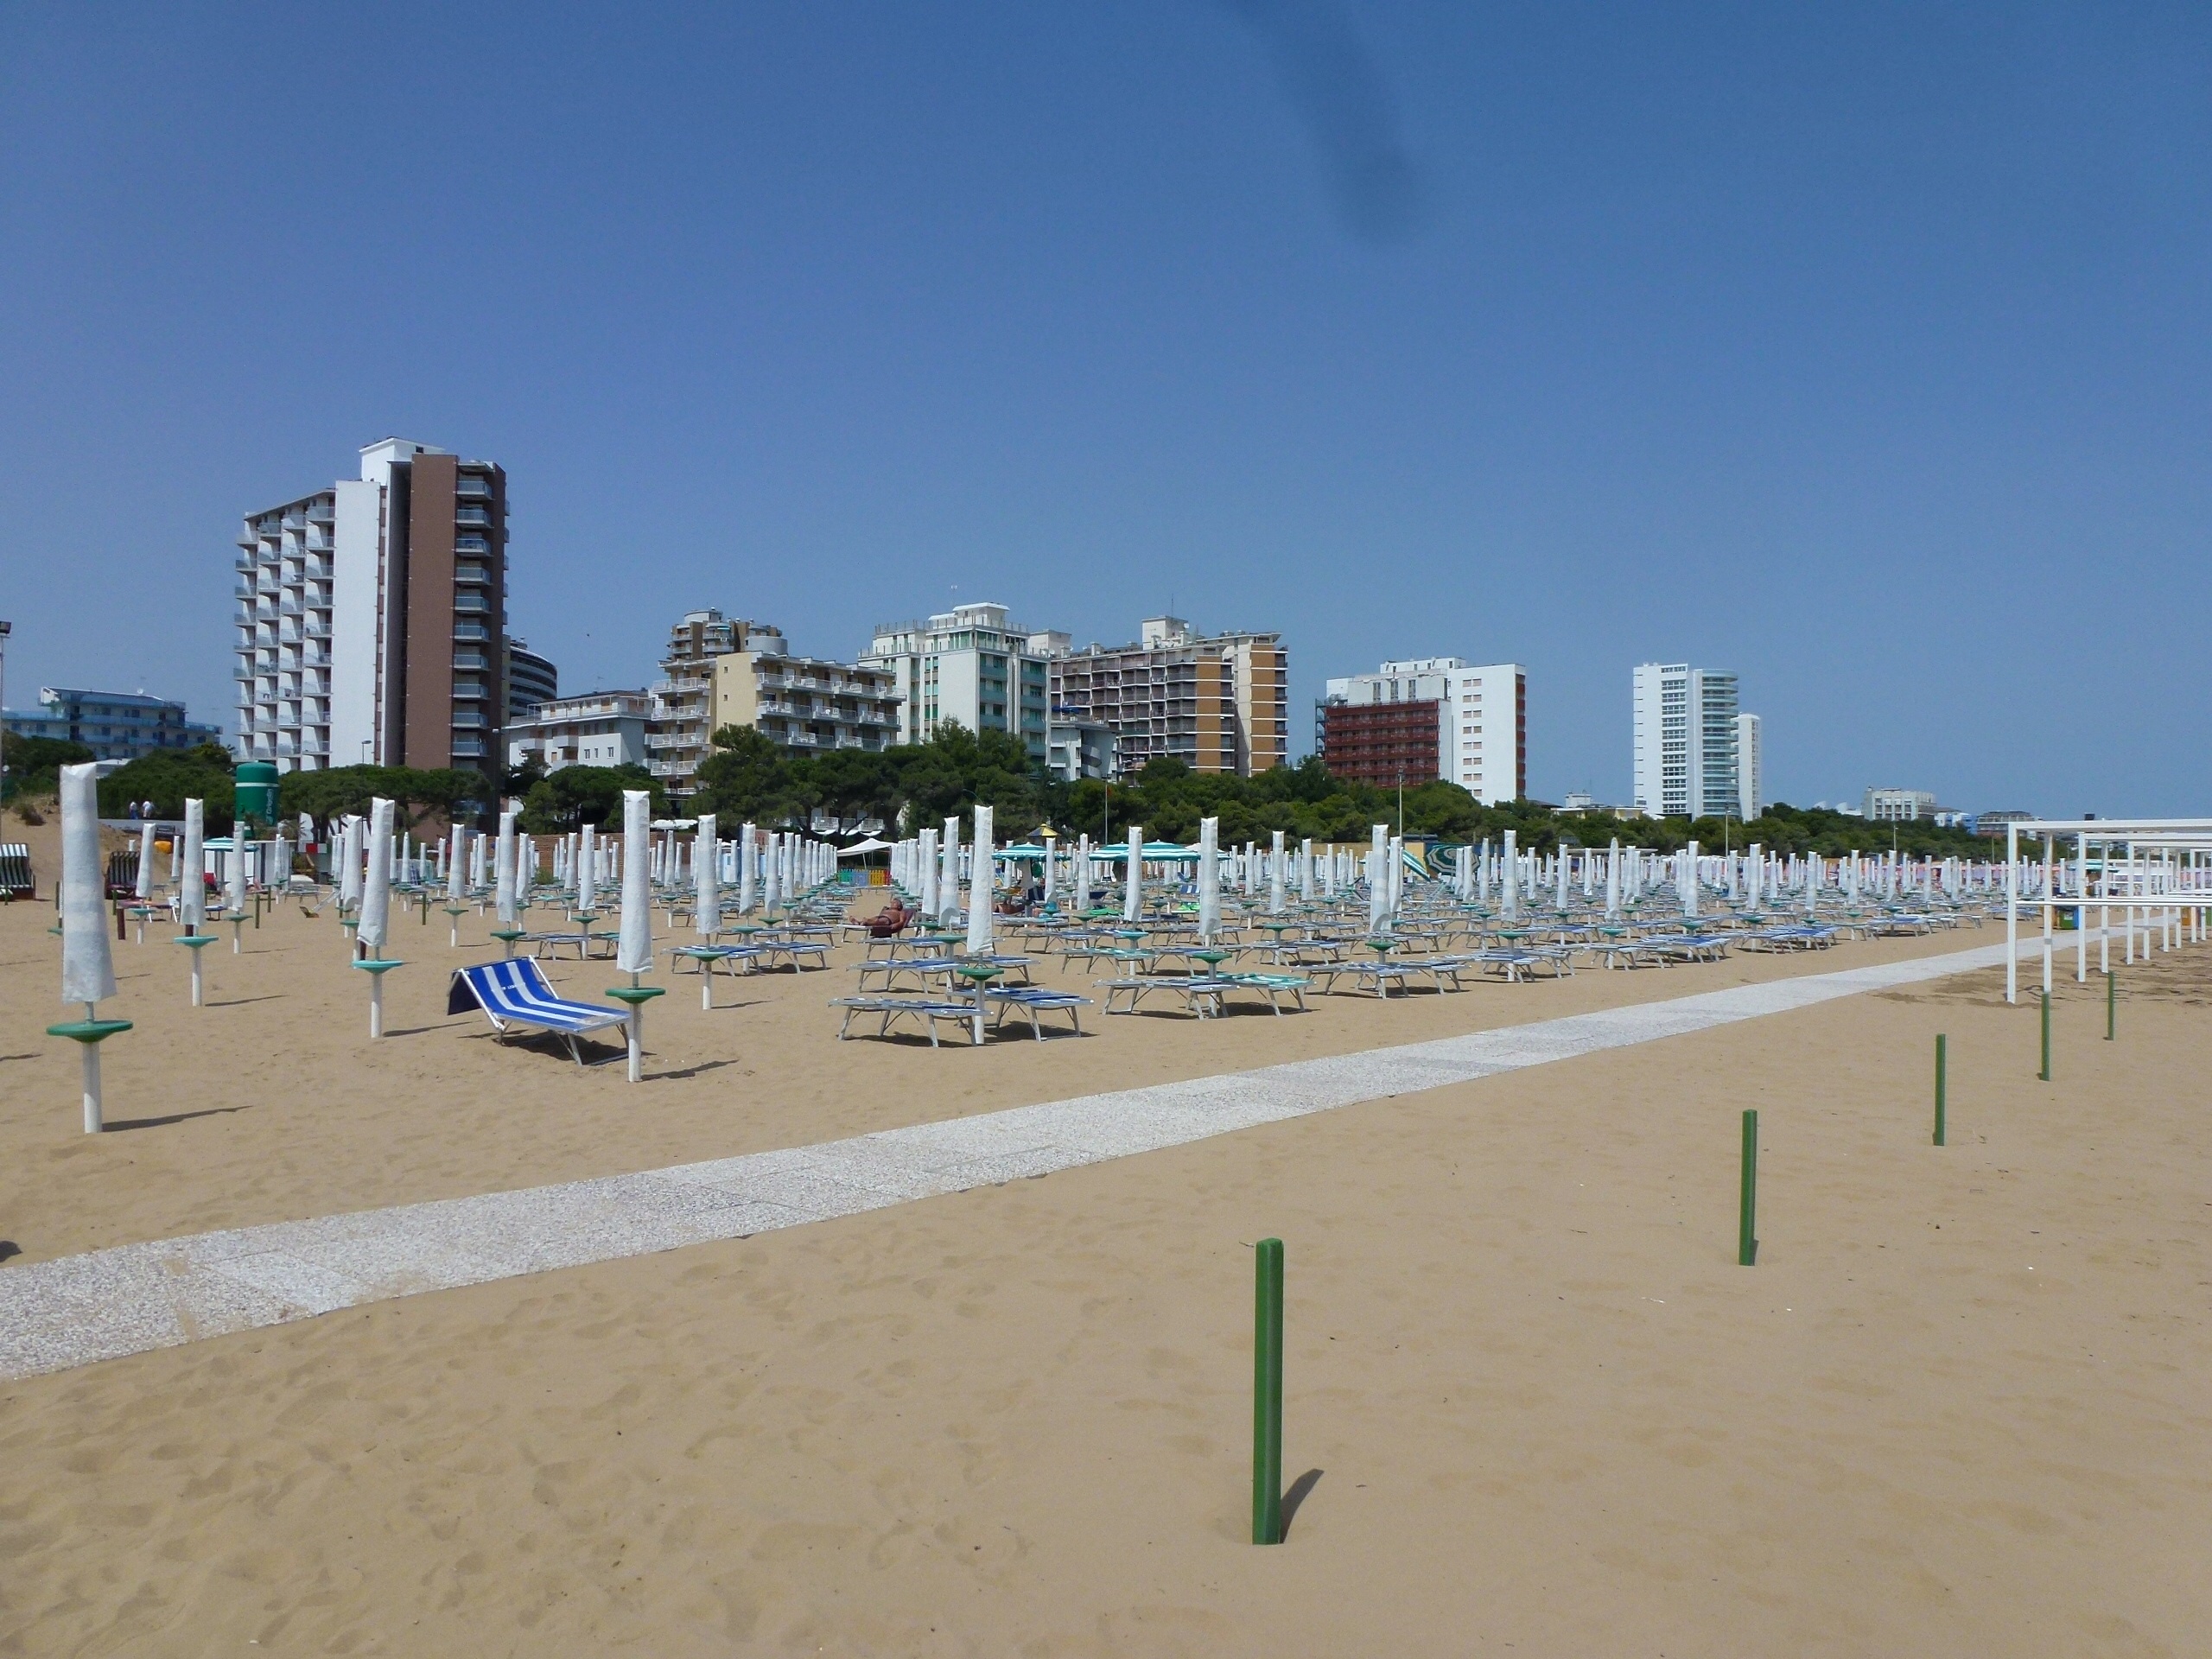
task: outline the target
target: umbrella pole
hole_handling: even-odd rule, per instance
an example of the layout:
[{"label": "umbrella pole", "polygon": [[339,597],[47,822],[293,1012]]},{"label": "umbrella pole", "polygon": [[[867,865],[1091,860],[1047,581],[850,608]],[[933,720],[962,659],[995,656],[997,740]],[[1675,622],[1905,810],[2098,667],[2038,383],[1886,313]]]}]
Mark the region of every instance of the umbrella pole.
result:
[{"label": "umbrella pole", "polygon": [[382,977],[381,974],[371,974],[370,1035],[372,1039],[380,1039],[383,1033],[383,1017],[381,991]]}]

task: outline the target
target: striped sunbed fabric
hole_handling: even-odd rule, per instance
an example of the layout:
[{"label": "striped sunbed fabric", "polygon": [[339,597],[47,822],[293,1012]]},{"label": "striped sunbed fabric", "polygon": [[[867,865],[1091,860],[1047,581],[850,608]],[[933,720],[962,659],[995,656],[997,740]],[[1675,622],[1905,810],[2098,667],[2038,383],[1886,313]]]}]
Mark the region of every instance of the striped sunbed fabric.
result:
[{"label": "striped sunbed fabric", "polygon": [[529,1027],[564,1038],[579,1065],[584,1063],[575,1039],[580,1035],[628,1022],[625,1010],[563,999],[553,990],[535,958],[518,957],[455,970],[450,984],[447,1013],[466,1013],[473,1006],[483,1012],[503,1039],[512,1025]]}]

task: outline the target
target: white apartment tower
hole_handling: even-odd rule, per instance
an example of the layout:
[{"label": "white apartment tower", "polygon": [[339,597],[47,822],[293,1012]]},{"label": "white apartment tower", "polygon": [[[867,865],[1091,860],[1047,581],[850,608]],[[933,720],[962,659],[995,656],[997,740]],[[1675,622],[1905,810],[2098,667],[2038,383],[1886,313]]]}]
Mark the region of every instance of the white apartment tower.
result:
[{"label": "white apartment tower", "polygon": [[1739,749],[1738,679],[1734,674],[1698,669],[1685,664],[1637,665],[1633,680],[1634,804],[1651,816],[1697,817],[1742,815],[1745,797]]},{"label": "white apartment tower", "polygon": [[1764,786],[1762,720],[1755,714],[1739,713],[1737,718],[1737,737],[1739,779],[1740,817],[1746,823],[1760,817],[1766,802]]},{"label": "white apartment tower", "polygon": [[239,755],[289,771],[372,764],[429,769],[495,766],[505,704],[506,501],[504,470],[427,445],[391,437],[361,450],[361,477],[247,517],[237,543],[234,626]]},{"label": "white apartment tower", "polygon": [[860,665],[891,674],[890,693],[900,699],[899,742],[922,743],[939,723],[957,722],[971,731],[1001,730],[1019,737],[1034,759],[1046,759],[1048,735],[1047,635],[1033,635],[1011,625],[1006,606],[978,601],[918,620],[878,626]]}]

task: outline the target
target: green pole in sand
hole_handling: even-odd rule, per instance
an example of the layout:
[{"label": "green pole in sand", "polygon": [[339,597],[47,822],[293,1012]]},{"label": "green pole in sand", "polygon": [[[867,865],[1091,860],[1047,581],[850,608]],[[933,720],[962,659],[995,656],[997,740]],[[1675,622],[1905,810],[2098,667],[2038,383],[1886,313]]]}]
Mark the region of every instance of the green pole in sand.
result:
[{"label": "green pole in sand", "polygon": [[2107,1027],[2106,1034],[2106,1041],[2114,1040],[2116,1027],[2116,977],[2108,969],[2105,975],[2107,983]]},{"label": "green pole in sand", "polygon": [[2051,1079],[2051,1038],[2050,992],[2041,993],[2041,1069],[2039,1072],[2039,1079],[2048,1084]]},{"label": "green pole in sand", "polygon": [[1758,1112],[1749,1108],[1742,1114],[1742,1151],[1740,1187],[1738,1265],[1750,1268],[1755,1264],[1757,1244],[1755,1224],[1758,1139]]},{"label": "green pole in sand", "polygon": [[1946,1146],[1946,1076],[1947,1038],[1945,1034],[1938,1034],[1936,1039],[1935,1057],[1935,1106],[1933,1144],[1939,1147]]},{"label": "green pole in sand", "polygon": [[1253,1544],[1273,1545],[1281,1541],[1281,1454],[1284,1246],[1278,1237],[1261,1240],[1256,1247],[1253,1495]]}]

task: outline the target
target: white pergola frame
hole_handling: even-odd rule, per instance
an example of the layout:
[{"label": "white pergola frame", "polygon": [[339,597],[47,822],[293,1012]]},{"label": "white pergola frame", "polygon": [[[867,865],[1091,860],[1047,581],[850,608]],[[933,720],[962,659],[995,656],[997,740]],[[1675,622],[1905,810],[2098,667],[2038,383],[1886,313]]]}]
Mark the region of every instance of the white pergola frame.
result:
[{"label": "white pergola frame", "polygon": [[[2052,989],[2055,914],[2062,908],[2076,912],[2076,982],[2086,981],[2088,912],[2100,912],[2100,969],[2109,972],[2113,909],[2123,910],[2126,960],[2134,961],[2139,918],[2146,957],[2155,937],[2170,950],[2183,929],[2200,944],[2207,937],[2206,907],[2212,905],[2212,818],[2179,819],[2019,820],[2008,823],[2005,888],[2007,957],[2005,1001],[2018,1002],[2018,926],[2021,909],[2019,842],[2023,833],[2043,837],[2043,880],[2037,904],[2042,912],[2042,990]],[[2078,892],[2063,899],[2057,893],[2060,842],[2072,841]],[[2088,892],[2093,846],[2100,892]],[[2113,890],[2113,877],[2125,872],[2120,890]]]}]

